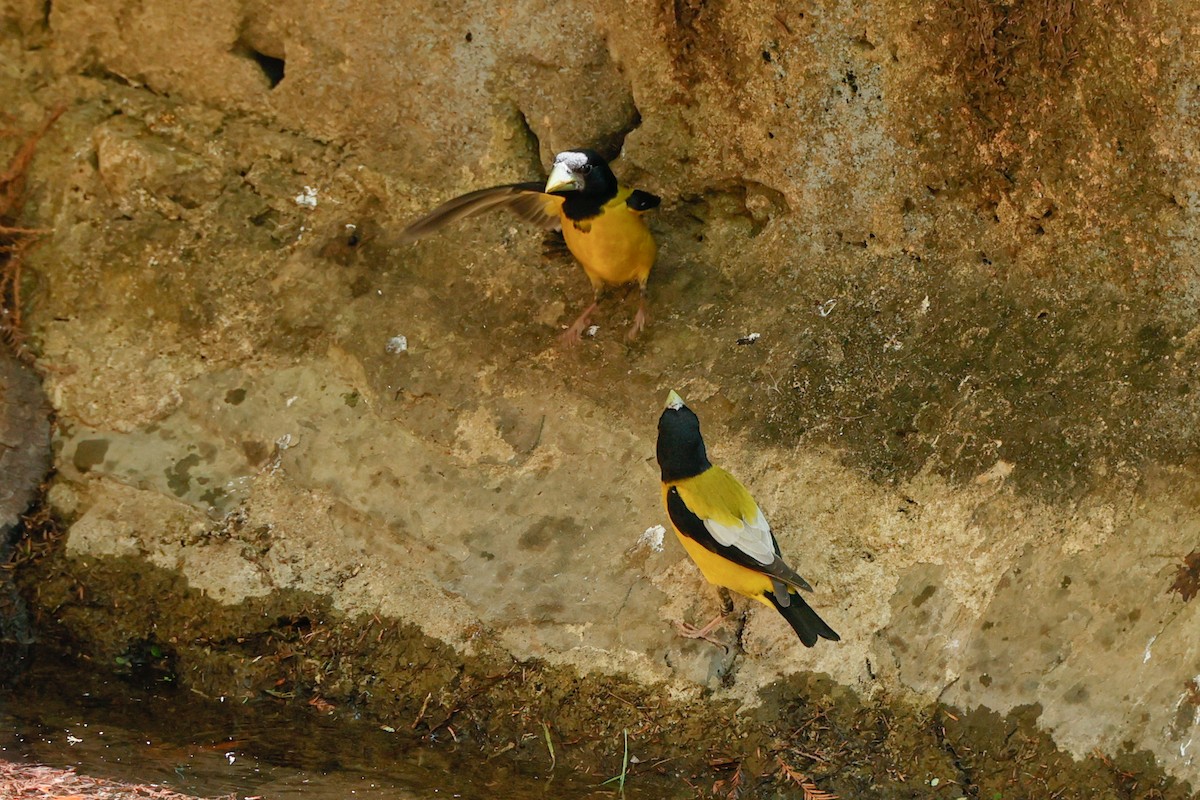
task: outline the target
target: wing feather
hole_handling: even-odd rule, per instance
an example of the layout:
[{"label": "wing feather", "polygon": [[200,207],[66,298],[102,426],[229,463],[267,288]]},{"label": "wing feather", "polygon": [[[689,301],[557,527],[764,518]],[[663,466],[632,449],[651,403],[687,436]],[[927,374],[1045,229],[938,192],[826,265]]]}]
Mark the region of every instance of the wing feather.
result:
[{"label": "wing feather", "polygon": [[434,232],[445,226],[470,216],[497,209],[504,209],[524,220],[548,230],[560,229],[561,225],[558,211],[562,203],[562,198],[542,191],[542,183],[528,182],[500,186],[474,191],[449,200],[405,228],[400,235],[400,241],[412,241]]},{"label": "wing feather", "polygon": [[755,503],[754,508],[754,519],[739,518],[731,524],[725,524],[713,518],[704,519],[705,527],[717,542],[726,547],[734,547],[756,560],[764,566],[772,563],[778,555],[777,546],[768,524],[762,512]]},{"label": "wing feather", "polygon": [[[668,515],[676,529],[708,550],[739,565],[766,575],[783,586],[773,586],[776,596],[787,594],[787,587],[811,591],[811,585],[783,561],[778,552],[778,547],[768,527],[767,531],[774,557],[768,563],[764,563],[736,544],[736,539],[728,545],[718,541],[708,526],[713,517],[701,518],[680,493],[680,485],[668,488],[666,502]],[[727,523],[718,523],[726,528],[733,527]],[[756,533],[750,537],[760,536]]]}]

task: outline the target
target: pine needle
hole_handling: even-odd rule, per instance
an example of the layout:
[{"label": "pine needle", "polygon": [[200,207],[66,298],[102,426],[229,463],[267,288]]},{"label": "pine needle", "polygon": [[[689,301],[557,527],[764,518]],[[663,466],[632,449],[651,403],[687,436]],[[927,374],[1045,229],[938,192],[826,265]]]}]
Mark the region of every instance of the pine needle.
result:
[{"label": "pine needle", "polygon": [[776,757],[781,773],[785,780],[795,784],[800,787],[803,793],[804,800],[838,800],[838,796],[832,793],[826,792],[818,788],[814,782],[801,772],[790,767],[780,756]]}]

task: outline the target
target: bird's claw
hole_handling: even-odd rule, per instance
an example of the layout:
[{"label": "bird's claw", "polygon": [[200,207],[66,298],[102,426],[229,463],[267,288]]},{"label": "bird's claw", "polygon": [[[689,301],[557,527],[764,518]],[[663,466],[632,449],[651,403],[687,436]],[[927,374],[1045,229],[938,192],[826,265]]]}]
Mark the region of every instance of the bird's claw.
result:
[{"label": "bird's claw", "polygon": [[728,649],[723,642],[713,638],[710,634],[724,621],[725,615],[720,614],[701,627],[697,627],[682,621],[675,623],[676,631],[684,638],[706,641],[724,649]]},{"label": "bird's claw", "polygon": [[638,334],[645,329],[647,321],[647,316],[644,309],[639,308],[631,325],[626,335],[627,340],[631,341],[637,338]]},{"label": "bird's claw", "polygon": [[579,326],[572,326],[566,330],[560,335],[559,339],[562,346],[569,349],[580,345],[582,341],[582,328]]},{"label": "bird's claw", "polygon": [[560,340],[563,346],[568,348],[576,346],[580,344],[582,340],[582,334],[587,327],[592,315],[596,310],[598,306],[598,301],[594,301],[590,306],[586,308],[583,312],[569,328],[561,334]]},{"label": "bird's claw", "polygon": [[644,330],[648,321],[648,315],[646,309],[644,293],[639,302],[637,310],[633,321],[626,335],[627,340],[631,341],[635,339],[642,330]]}]

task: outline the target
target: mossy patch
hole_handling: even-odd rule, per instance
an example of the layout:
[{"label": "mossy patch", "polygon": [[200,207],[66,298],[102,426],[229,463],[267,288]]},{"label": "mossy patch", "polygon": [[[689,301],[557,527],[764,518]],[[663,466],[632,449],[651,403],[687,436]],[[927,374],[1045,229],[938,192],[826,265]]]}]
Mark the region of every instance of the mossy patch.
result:
[{"label": "mossy patch", "polygon": [[883,483],[898,484],[928,470],[961,485],[1003,479],[1043,500],[1073,500],[1121,472],[1136,469],[1146,462],[1185,463],[1196,450],[1200,407],[1186,324],[1157,314],[1151,302],[1104,288],[1079,289],[1055,282],[1018,294],[988,283],[912,275],[907,287],[902,276],[881,271],[874,279],[849,277],[825,294],[839,299],[828,320],[816,313],[796,315],[793,329],[781,324],[767,341],[779,342],[767,353],[742,347],[731,359],[733,369],[753,369],[757,380],[740,381],[758,402],[739,405],[731,427],[752,429],[762,439],[784,445],[815,442],[839,449],[847,461]]}]

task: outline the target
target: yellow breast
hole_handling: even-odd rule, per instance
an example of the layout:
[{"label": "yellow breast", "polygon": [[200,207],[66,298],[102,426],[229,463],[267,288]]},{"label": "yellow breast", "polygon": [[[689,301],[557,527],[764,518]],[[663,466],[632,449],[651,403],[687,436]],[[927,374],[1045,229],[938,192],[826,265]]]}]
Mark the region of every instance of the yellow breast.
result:
[{"label": "yellow breast", "polygon": [[767,576],[736,564],[708,550],[701,545],[676,531],[677,536],[688,553],[708,582],[725,588],[756,600],[768,606],[772,605],[763,595],[772,591],[772,582]]},{"label": "yellow breast", "polygon": [[569,249],[583,267],[594,287],[598,288],[603,285],[621,285],[633,282],[645,284],[656,257],[656,246],[650,231],[639,213],[631,210],[624,204],[627,192],[623,192],[603,207],[601,214],[578,225],[568,218],[562,218],[563,235]]}]

